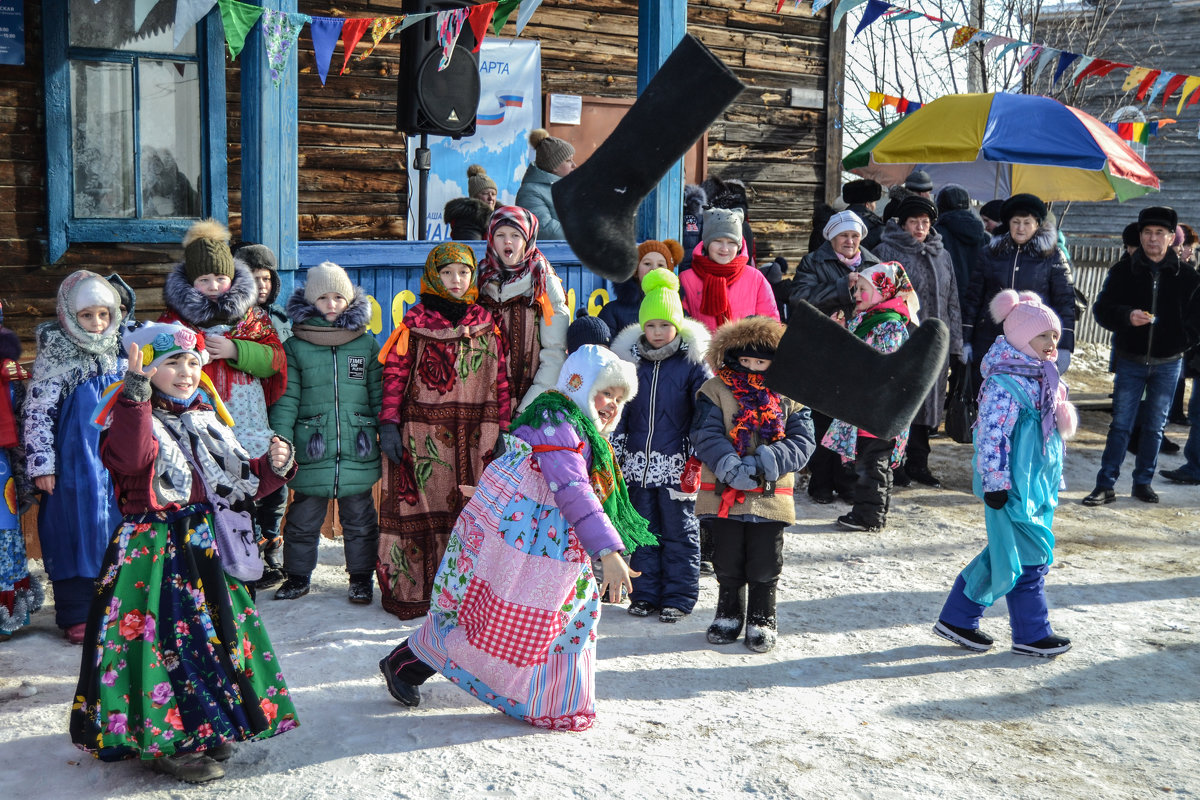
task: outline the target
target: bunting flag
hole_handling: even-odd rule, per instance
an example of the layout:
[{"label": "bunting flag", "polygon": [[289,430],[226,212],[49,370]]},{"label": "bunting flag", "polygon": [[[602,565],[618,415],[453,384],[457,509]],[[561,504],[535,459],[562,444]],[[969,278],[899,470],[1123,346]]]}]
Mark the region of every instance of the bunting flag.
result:
[{"label": "bunting flag", "polygon": [[1093,63],[1098,59],[1087,55],[1079,55],[1074,64],[1074,68],[1069,80],[1076,81],[1082,72],[1083,72]]},{"label": "bunting flag", "polygon": [[342,68],[338,74],[345,74],[349,67],[349,63],[354,49],[365,34],[372,20],[368,18],[348,18],[343,21],[342,36],[344,59]]},{"label": "bunting flag", "polygon": [[[475,45],[472,52],[479,52],[489,25],[497,7],[497,2],[491,2],[472,7],[467,18],[467,23],[471,27],[475,40]],[[517,36],[521,32],[541,1],[523,0],[517,22]],[[528,17],[525,13],[528,5]]]},{"label": "bunting flag", "polygon": [[951,49],[957,49],[967,45],[980,30],[979,28],[967,26],[963,26],[958,28],[952,40]]},{"label": "bunting flag", "polygon": [[1063,51],[1060,54],[1056,70],[1051,80],[1051,84],[1056,84],[1059,80],[1061,76],[1070,65],[1070,64],[1079,59],[1079,54]]},{"label": "bunting flag", "polygon": [[1147,145],[1149,136],[1158,136],[1161,130],[1169,125],[1177,122],[1177,120],[1167,118],[1149,122],[1131,122],[1105,123],[1110,129],[1117,133],[1122,140]]},{"label": "bunting flag", "polygon": [[910,101],[906,99],[877,92],[870,92],[868,98],[867,106],[872,110],[879,111],[885,106],[889,106],[895,108],[899,114],[909,114],[917,110],[923,106],[921,102]]},{"label": "bunting flag", "polygon": [[507,22],[510,16],[521,4],[521,0],[499,0],[493,16],[493,22],[492,29],[493,35],[499,35],[501,30]]},{"label": "bunting flag", "polygon": [[1017,64],[1018,70],[1022,70],[1032,63],[1034,59],[1039,57],[1045,48],[1039,45],[1033,45],[1022,55]]},{"label": "bunting flag", "polygon": [[178,49],[183,37],[203,19],[217,4],[217,0],[176,0],[173,34],[173,48]]},{"label": "bunting flag", "polygon": [[325,85],[330,62],[338,40],[341,36],[344,20],[340,18],[322,17],[313,17],[310,23],[310,35],[313,43],[316,66],[321,83]]},{"label": "bunting flag", "polygon": [[356,57],[355,61],[361,61],[371,55],[385,35],[393,31],[394,28],[404,20],[404,16],[385,17],[371,19],[370,30],[372,42],[363,53]]},{"label": "bunting flag", "polygon": [[264,9],[262,17],[264,46],[267,54],[269,72],[274,86],[280,86],[289,55],[305,23],[310,22],[312,18],[300,13],[287,13],[268,9]]},{"label": "bunting flag", "polygon": [[1054,48],[1046,47],[1043,52],[1038,58],[1034,71],[1034,75],[1031,83],[1036,84],[1036,83],[1045,69],[1051,62],[1055,62],[1062,52]]},{"label": "bunting flag", "polygon": [[1190,78],[1186,75],[1174,75],[1167,83],[1163,95],[1163,108],[1165,109],[1169,97]]},{"label": "bunting flag", "polygon": [[1095,59],[1076,75],[1074,83],[1078,84],[1087,77],[1102,77],[1106,76],[1117,68],[1128,68],[1132,65],[1127,64],[1123,64],[1102,59]]},{"label": "bunting flag", "polygon": [[1147,105],[1153,104],[1159,92],[1162,91],[1172,78],[1175,77],[1175,73],[1163,71],[1157,78],[1152,87],[1146,100]]},{"label": "bunting flag", "polygon": [[1146,76],[1150,73],[1150,69],[1143,67],[1134,67],[1129,72],[1121,88],[1121,92],[1128,92],[1138,86]]},{"label": "bunting flag", "polygon": [[867,2],[867,0],[842,0],[835,9],[832,21],[832,29],[838,28],[842,20],[847,12]]},{"label": "bunting flag", "polygon": [[997,35],[993,35],[984,46],[982,52],[985,57],[990,53],[1000,46],[1013,43],[1015,41],[1008,37]]},{"label": "bunting flag", "polygon": [[1180,98],[1176,113],[1178,114],[1182,112],[1185,102],[1200,86],[1200,77],[1192,76],[1188,76],[1183,86]]},{"label": "bunting flag", "polygon": [[[542,0],[523,0],[520,7],[516,24],[516,35],[519,37],[535,11],[541,4]],[[816,3],[821,1],[817,0],[814,4],[813,9],[813,14],[820,10]],[[477,36],[477,40],[482,38]]]},{"label": "bunting flag", "polygon": [[470,12],[470,9],[455,9],[455,10],[439,12],[437,26],[438,30],[437,37],[438,42],[442,49],[442,55],[438,67],[439,72],[444,70],[450,65],[454,47]]},{"label": "bunting flag", "polygon": [[886,13],[891,7],[890,3],[884,2],[884,0],[867,0],[867,7],[864,11],[863,16],[852,38],[856,38],[862,31]]},{"label": "bunting flag", "polygon": [[[831,0],[813,0],[812,7],[812,12],[814,15],[830,4]],[[781,9],[783,4],[783,0],[780,0],[779,6],[776,10],[777,14]]]},{"label": "bunting flag", "polygon": [[250,5],[234,0],[218,0],[226,41],[230,51],[231,58],[236,59],[244,47],[245,39],[249,31],[258,20],[264,11],[263,7]]},{"label": "bunting flag", "polygon": [[1143,101],[1150,88],[1161,74],[1161,70],[1151,70],[1146,73],[1138,87],[1135,97],[1139,102]]}]

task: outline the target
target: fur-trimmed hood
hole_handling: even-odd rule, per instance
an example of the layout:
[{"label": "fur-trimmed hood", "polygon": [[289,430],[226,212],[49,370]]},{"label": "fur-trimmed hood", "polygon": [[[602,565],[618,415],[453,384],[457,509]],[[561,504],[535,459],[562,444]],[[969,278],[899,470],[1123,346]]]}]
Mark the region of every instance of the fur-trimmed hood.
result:
[{"label": "fur-trimmed hood", "polygon": [[326,323],[322,314],[305,298],[304,287],[296,288],[288,300],[285,309],[294,326],[316,321],[317,325],[343,329],[351,331],[360,331],[365,329],[370,320],[371,310],[367,294],[361,286],[354,285],[354,295],[347,307],[333,323]]},{"label": "fur-trimmed hood", "polygon": [[[611,350],[595,345],[584,345],[566,358],[555,389],[567,396],[594,422],[601,434],[607,436],[617,427],[624,409],[637,394],[638,383],[635,365],[618,358]],[[618,411],[606,426],[602,424],[593,401],[597,393],[606,388],[624,388],[624,396],[618,404]]]},{"label": "fur-trimmed hood", "polygon": [[[1057,241],[1057,230],[1051,221],[1046,220],[1039,227],[1032,238],[1020,248],[1033,252],[1044,258],[1048,258],[1058,252]],[[1018,248],[1005,226],[1001,226],[993,235],[986,246],[993,255],[1001,255],[1014,252]]]},{"label": "fur-trimmed hood", "polygon": [[199,329],[219,325],[235,325],[257,302],[257,289],[252,273],[244,264],[235,263],[235,272],[229,291],[214,299],[210,299],[192,286],[185,273],[185,265],[181,262],[168,273],[163,290],[164,304],[184,322]]},{"label": "fur-trimmed hood", "polygon": [[[695,364],[703,364],[711,339],[708,329],[701,323],[686,317],[678,331],[678,339],[688,361]],[[641,347],[640,342],[643,332],[640,324],[632,324],[621,330],[613,339],[610,348],[622,360],[636,364],[641,355]]]},{"label": "fur-trimmed hood", "polygon": [[706,191],[702,186],[694,184],[689,184],[684,186],[684,198],[683,203],[684,213],[693,215],[699,217],[703,208],[708,203],[708,197]]},{"label": "fur-trimmed hood", "polygon": [[779,321],[764,316],[751,316],[738,320],[729,322],[719,327],[712,336],[706,356],[710,368],[715,372],[725,365],[725,354],[730,351],[752,346],[766,347],[773,350],[777,348],[785,328]]}]

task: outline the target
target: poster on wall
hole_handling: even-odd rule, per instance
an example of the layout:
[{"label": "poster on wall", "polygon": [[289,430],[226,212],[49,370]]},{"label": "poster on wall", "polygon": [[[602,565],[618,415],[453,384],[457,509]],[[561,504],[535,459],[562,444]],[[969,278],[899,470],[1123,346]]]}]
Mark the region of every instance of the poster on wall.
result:
[{"label": "poster on wall", "polygon": [[0,0],[0,64],[9,65],[23,65],[25,61],[25,52],[23,0]]},{"label": "poster on wall", "polygon": [[[443,209],[447,201],[467,195],[467,167],[480,163],[498,187],[497,205],[512,204],[529,161],[528,135],[540,122],[540,43],[534,40],[489,38],[484,39],[479,56],[479,68],[481,89],[475,135],[457,140],[448,137],[430,136],[431,170],[429,174],[426,221],[426,240],[441,241],[451,238],[443,218]],[[418,174],[412,166],[415,145],[408,148],[411,191],[406,235],[410,241],[418,238],[417,211]]]}]

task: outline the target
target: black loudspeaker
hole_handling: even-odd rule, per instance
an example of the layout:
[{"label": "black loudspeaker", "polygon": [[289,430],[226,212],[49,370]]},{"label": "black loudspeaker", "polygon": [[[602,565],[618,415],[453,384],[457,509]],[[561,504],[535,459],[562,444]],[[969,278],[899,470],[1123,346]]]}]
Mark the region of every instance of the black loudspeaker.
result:
[{"label": "black loudspeaker", "polygon": [[[411,134],[423,133],[450,136],[456,139],[474,134],[476,129],[476,115],[480,94],[478,55],[472,51],[475,47],[475,37],[469,25],[465,23],[453,50],[451,61],[444,71],[437,71],[443,50],[438,41],[437,17],[430,17],[401,31],[401,44],[397,122],[397,130]],[[471,8],[472,4],[458,0],[404,0],[403,13],[412,14]]]}]

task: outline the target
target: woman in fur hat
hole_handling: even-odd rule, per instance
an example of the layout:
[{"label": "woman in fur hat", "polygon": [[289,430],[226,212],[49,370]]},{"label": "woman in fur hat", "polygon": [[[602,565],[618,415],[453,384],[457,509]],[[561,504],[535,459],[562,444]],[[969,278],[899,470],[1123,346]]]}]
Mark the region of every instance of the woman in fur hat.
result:
[{"label": "woman in fur hat", "polygon": [[[397,701],[414,708],[420,701],[419,685],[437,672],[500,711],[537,727],[579,731],[591,728],[595,714],[595,646],[602,593],[615,603],[634,577],[620,553],[655,542],[644,519],[634,510],[606,437],[619,422],[623,405],[637,394],[636,369],[604,348],[586,344],[567,359],[555,389],[543,393],[515,420],[505,440],[505,452],[488,465],[475,492],[458,519],[434,586],[434,604],[420,629],[379,662],[389,691]],[[598,585],[590,562],[599,556],[603,567],[603,583]]]},{"label": "woman in fur hat", "polygon": [[230,233],[219,221],[208,219],[192,225],[184,239],[184,260],[168,274],[164,287],[165,312],[160,316],[159,322],[180,323],[203,334],[209,359],[204,369],[235,420],[234,434],[254,459],[266,452],[272,433],[268,421],[268,408],[281,396],[286,386],[286,362],[282,344],[268,312],[258,305],[259,289],[246,263],[236,263],[229,247]]},{"label": "woman in fur hat", "polygon": [[976,387],[980,385],[980,365],[984,356],[1002,330],[1001,326],[992,320],[989,311],[991,300],[1003,289],[1035,292],[1059,317],[1062,327],[1062,337],[1058,345],[1060,368],[1065,369],[1074,345],[1075,298],[1068,266],[1057,245],[1057,233],[1052,223],[1048,223],[1046,206],[1037,196],[1018,193],[1002,204],[1002,223],[981,252],[967,289],[962,310],[964,353],[973,366]]},{"label": "woman in fur hat", "polygon": [[110,283],[96,274],[82,269],[68,276],[58,288],[57,321],[44,323],[37,328],[38,352],[24,410],[27,469],[41,495],[38,519],[38,531],[45,565],[54,589],[56,621],[71,643],[82,643],[88,611],[106,546],[120,519],[111,479],[99,456],[99,432],[91,423],[91,416],[104,391],[119,380],[126,362],[119,350],[121,321],[119,294]]},{"label": "woman in fur hat", "polygon": [[420,303],[411,306],[379,355],[384,364],[380,436],[381,448],[389,462],[381,500],[379,545],[376,569],[385,609],[402,619],[413,619],[428,612],[433,578],[440,564],[455,520],[466,501],[459,486],[476,484],[500,434],[512,418],[504,346],[491,314],[477,302],[475,253],[466,245],[447,241],[431,249],[420,282]]},{"label": "woman in fur hat", "polygon": [[796,402],[767,388],[762,375],[773,359],[784,329],[778,321],[756,316],[728,323],[717,330],[711,341],[706,359],[716,374],[699,389],[690,439],[703,465],[695,512],[710,532],[714,544],[713,565],[719,585],[716,615],[706,634],[709,642],[717,644],[733,643],[746,625],[745,646],[756,653],[773,649],[776,637],[775,591],[783,564],[783,530],[796,521],[793,494],[796,472],[805,466],[815,447],[810,412]]}]

